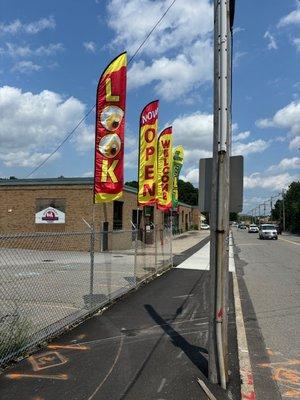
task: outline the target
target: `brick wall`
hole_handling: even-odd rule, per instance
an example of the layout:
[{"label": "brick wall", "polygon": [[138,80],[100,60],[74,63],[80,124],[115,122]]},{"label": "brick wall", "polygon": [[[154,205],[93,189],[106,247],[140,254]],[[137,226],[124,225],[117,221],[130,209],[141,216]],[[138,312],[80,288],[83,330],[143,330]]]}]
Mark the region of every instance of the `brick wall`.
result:
[{"label": "brick wall", "polygon": [[[93,216],[93,188],[92,184],[86,184],[30,185],[11,184],[0,186],[0,232],[5,234],[14,233],[55,232],[82,232],[88,229],[84,220],[91,224]],[[119,234],[116,240],[117,234],[111,235],[111,240],[109,238],[110,248],[131,248],[132,244],[131,237],[132,224],[131,223],[133,210],[137,210],[136,193],[126,190],[120,200],[123,201],[123,223],[122,230],[128,232],[128,234]],[[66,208],[65,213],[65,224],[35,224],[36,202],[37,199],[64,199]],[[113,231],[113,203],[102,203],[94,206],[95,224],[96,232],[100,232],[101,226],[103,221],[109,221],[109,231]],[[190,228],[195,223],[196,215],[198,210],[189,206],[183,205],[179,205],[179,229],[183,232]],[[163,228],[164,214],[154,207],[154,222],[157,228]],[[72,247],[85,250],[87,246],[86,239],[82,245],[79,238],[74,237]],[[143,228],[145,224],[145,220],[142,216],[140,227]]]}]

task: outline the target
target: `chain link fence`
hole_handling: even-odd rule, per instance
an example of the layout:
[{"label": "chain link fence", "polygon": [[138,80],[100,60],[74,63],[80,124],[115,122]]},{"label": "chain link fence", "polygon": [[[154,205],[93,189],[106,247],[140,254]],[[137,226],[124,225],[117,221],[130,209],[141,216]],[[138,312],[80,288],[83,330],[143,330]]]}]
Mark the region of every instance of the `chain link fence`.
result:
[{"label": "chain link fence", "polygon": [[0,366],[22,354],[27,350],[49,338],[60,333],[102,307],[107,303],[139,285],[146,280],[162,272],[172,264],[172,241],[170,228],[159,229],[97,232],[92,230],[83,232],[38,233],[11,235],[0,235]]}]

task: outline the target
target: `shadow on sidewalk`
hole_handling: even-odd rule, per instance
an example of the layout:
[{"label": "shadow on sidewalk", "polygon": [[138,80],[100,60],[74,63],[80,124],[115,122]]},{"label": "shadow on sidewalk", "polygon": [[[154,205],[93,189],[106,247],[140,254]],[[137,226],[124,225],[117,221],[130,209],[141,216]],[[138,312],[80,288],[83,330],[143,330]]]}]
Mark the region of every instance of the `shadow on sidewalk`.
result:
[{"label": "shadow on sidewalk", "polygon": [[182,336],[165,320],[159,315],[151,305],[147,304],[144,307],[151,317],[171,339],[173,345],[180,348],[205,377],[209,376],[208,375],[208,363],[207,359],[201,353],[208,354],[207,350],[204,348],[192,345]]}]

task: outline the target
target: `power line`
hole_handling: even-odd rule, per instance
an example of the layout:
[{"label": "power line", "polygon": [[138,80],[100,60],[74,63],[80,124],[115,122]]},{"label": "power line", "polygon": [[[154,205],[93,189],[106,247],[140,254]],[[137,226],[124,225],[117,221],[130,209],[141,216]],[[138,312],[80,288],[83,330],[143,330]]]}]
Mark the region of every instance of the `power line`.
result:
[{"label": "power line", "polygon": [[[80,120],[73,129],[69,132],[58,146],[39,164],[28,174],[23,178],[25,179],[29,177],[38,170],[52,157],[75,132],[79,126],[83,123],[88,116],[89,116],[96,106],[96,104],[94,104]],[[128,61],[127,65],[129,66],[130,64],[148,40],[151,35],[164,18],[173,5],[175,4],[176,0],[173,0],[166,10],[153,27],[142,42]]]}]

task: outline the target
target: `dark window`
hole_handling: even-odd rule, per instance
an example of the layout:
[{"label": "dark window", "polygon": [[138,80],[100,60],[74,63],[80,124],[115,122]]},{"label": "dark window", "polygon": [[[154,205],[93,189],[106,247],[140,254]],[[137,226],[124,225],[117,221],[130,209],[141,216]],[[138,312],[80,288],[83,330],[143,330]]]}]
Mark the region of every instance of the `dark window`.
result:
[{"label": "dark window", "polygon": [[114,201],[113,206],[113,230],[122,230],[123,226],[123,202],[119,201]]},{"label": "dark window", "polygon": [[182,211],[182,222],[184,222],[184,211]]},{"label": "dark window", "polygon": [[66,203],[65,199],[59,198],[40,198],[36,199],[36,212],[39,212],[49,207],[51,207],[61,211],[64,212],[66,211]]}]

